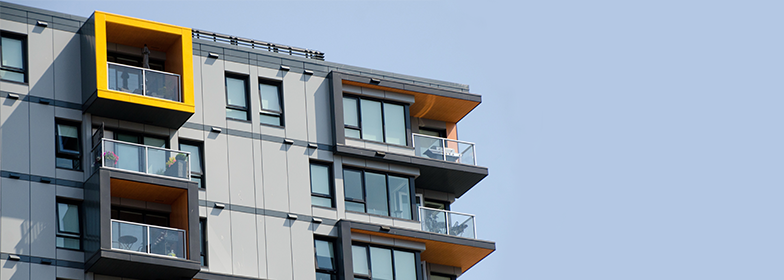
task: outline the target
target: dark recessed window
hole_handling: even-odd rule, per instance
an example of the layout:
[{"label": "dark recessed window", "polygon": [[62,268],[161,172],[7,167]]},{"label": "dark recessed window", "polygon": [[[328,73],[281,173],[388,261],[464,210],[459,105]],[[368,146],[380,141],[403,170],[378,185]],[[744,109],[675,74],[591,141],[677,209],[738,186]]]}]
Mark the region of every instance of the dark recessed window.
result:
[{"label": "dark recessed window", "polygon": [[333,203],[332,186],[331,165],[318,163],[310,163],[310,178],[312,198],[312,205],[327,207],[334,207]]},{"label": "dark recessed window", "polygon": [[352,246],[352,256],[354,277],[358,279],[371,279],[402,280],[417,279],[416,261],[415,253],[400,250],[364,245],[356,244]]},{"label": "dark recessed window", "polygon": [[333,242],[324,240],[315,239],[314,242],[315,251],[316,273],[316,280],[335,280],[337,275],[337,269],[336,258],[334,250]]},{"label": "dark recessed window", "polygon": [[81,249],[81,230],[79,204],[72,202],[57,202],[57,227],[56,246],[60,248],[79,250]]},{"label": "dark recessed window", "polygon": [[81,151],[79,125],[75,123],[69,123],[57,121],[55,130],[56,138],[56,167],[60,168],[76,170],[81,170]]},{"label": "dark recessed window", "polygon": [[346,210],[406,219],[412,219],[411,210],[411,200],[409,178],[376,172],[344,168],[343,172],[343,176]]},{"label": "dark recessed window", "polygon": [[198,188],[204,188],[204,176],[203,155],[202,148],[204,146],[200,143],[180,142],[179,149],[190,153],[190,159],[191,181],[198,183]]},{"label": "dark recessed window", "polygon": [[10,81],[23,83],[27,81],[26,70],[26,38],[24,35],[20,35],[4,32],[0,32],[0,79]]},{"label": "dark recessed window", "polygon": [[282,94],[280,85],[276,83],[264,81],[259,81],[260,105],[260,123],[265,124],[279,126],[283,126],[283,117]]},{"label": "dark recessed window", "polygon": [[343,100],[344,116],[344,128],[346,137],[382,142],[399,145],[407,146],[406,125],[405,106],[384,101],[379,101],[356,97],[348,96],[344,96]]},{"label": "dark recessed window", "polygon": [[227,102],[226,113],[228,119],[248,120],[248,86],[247,77],[235,76],[228,74],[227,73],[225,82]]},{"label": "dark recessed window", "polygon": [[199,221],[200,243],[200,254],[201,266],[205,266],[206,267],[208,265],[207,258],[207,222],[206,218],[200,218]]}]

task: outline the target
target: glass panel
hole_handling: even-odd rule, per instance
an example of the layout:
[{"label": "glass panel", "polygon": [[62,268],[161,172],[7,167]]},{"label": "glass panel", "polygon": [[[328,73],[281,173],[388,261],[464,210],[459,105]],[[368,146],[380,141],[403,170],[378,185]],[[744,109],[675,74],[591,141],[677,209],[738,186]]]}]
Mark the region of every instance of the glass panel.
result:
[{"label": "glass panel", "polygon": [[[187,179],[190,174],[189,165],[189,156],[188,154],[162,150],[157,151],[163,151],[165,156],[164,160],[159,162],[165,162],[165,171],[163,175],[180,178]],[[150,148],[150,151],[156,150],[158,149]],[[158,161],[156,158],[155,160],[157,163]]]},{"label": "glass panel", "polygon": [[389,215],[387,203],[388,203],[387,197],[386,176],[383,174],[378,174],[369,172],[365,172],[366,199],[367,213],[387,216]]},{"label": "glass panel", "polygon": [[394,250],[394,258],[395,280],[416,280],[416,264],[415,257],[414,253]]},{"label": "glass panel", "polygon": [[56,237],[56,246],[60,248],[65,248],[69,249],[80,250],[80,240],[79,238],[59,237],[60,236]]},{"label": "glass panel", "polygon": [[23,83],[25,78],[23,73],[15,72],[10,71],[0,70],[0,79],[1,79],[18,82]]},{"label": "glass panel", "polygon": [[363,139],[382,142],[383,140],[383,133],[382,129],[383,127],[381,115],[381,103],[376,101],[364,100],[360,100],[361,104],[361,109],[362,133]]},{"label": "glass panel", "polygon": [[406,219],[411,219],[411,209],[409,179],[403,177],[389,176],[390,211],[391,216],[394,217]]},{"label": "glass panel", "polygon": [[327,241],[319,240],[315,240],[316,255],[317,267],[321,269],[335,270],[335,265],[334,263],[335,259],[332,243]]},{"label": "glass panel", "polygon": [[112,248],[119,249],[128,250],[147,253],[147,226],[124,223],[116,221],[112,221]]},{"label": "glass panel", "polygon": [[442,160],[444,159],[443,150],[443,142],[441,139],[414,135],[415,155],[421,157]]},{"label": "glass panel", "polygon": [[261,109],[266,110],[279,112],[283,111],[281,109],[279,97],[278,86],[263,84],[259,83],[259,89],[261,97]]},{"label": "glass panel", "polygon": [[421,220],[422,230],[424,231],[443,234],[447,234],[446,223],[446,212],[425,208],[421,208]]},{"label": "glass panel", "polygon": [[23,52],[22,41],[17,39],[3,37],[0,43],[2,46],[2,66],[17,68],[21,69],[24,68],[23,57]]},{"label": "glass panel", "polygon": [[142,95],[143,94],[142,75],[142,69],[134,68],[113,64],[108,64],[108,86],[110,90],[120,91]]},{"label": "glass panel", "polygon": [[460,163],[475,165],[476,165],[476,162],[474,158],[474,145],[462,143],[458,143],[458,151],[460,151]]},{"label": "glass panel", "polygon": [[363,203],[359,203],[346,201],[345,205],[346,207],[346,211],[363,212],[365,212],[365,207]]},{"label": "glass panel", "polygon": [[356,274],[368,275],[369,274],[367,258],[367,252],[366,247],[360,246],[352,246],[352,252],[353,272]]},{"label": "glass panel", "polygon": [[451,162],[460,162],[460,155],[459,151],[458,142],[454,141],[446,140],[447,139],[443,140],[445,145],[444,150],[444,160]]},{"label": "glass panel", "polygon": [[242,107],[247,107],[246,104],[245,80],[227,77],[226,80],[227,99],[227,104]]},{"label": "glass panel", "polygon": [[168,156],[169,152],[162,150],[155,149],[151,147],[147,147],[147,172],[153,174],[159,175],[163,175],[166,173],[168,164],[169,164],[168,160]]},{"label": "glass panel", "polygon": [[360,131],[356,129],[345,128],[345,136],[351,138],[355,138],[359,139],[361,138]]},{"label": "glass panel", "polygon": [[243,120],[247,120],[247,112],[243,110],[229,109],[228,107],[226,110],[227,118],[238,119]]},{"label": "glass panel", "polygon": [[68,152],[76,154],[80,153],[79,152],[78,129],[74,126],[59,124],[57,124],[58,143],[60,152]]},{"label": "glass panel", "polygon": [[198,188],[204,188],[204,186],[202,184],[202,179],[201,177],[193,176],[192,174],[191,181],[198,183]]},{"label": "glass panel", "polygon": [[266,124],[280,126],[281,124],[282,126],[281,121],[279,116],[264,114],[260,114],[260,121],[262,124]]},{"label": "glass panel", "polygon": [[357,103],[357,99],[343,97],[344,120],[344,124],[354,126],[359,128],[358,110]]},{"label": "glass panel", "polygon": [[66,158],[62,158],[58,157],[57,159],[56,157],[56,166],[57,168],[78,169],[80,168],[77,160],[70,159]]},{"label": "glass panel", "polygon": [[179,77],[175,75],[151,71],[145,71],[146,83],[146,95],[153,97],[180,102],[179,83]]},{"label": "glass panel", "polygon": [[470,238],[475,238],[474,229],[474,221],[472,216],[460,214],[449,212],[449,220],[450,224],[449,229],[449,235]]},{"label": "glass panel", "polygon": [[79,210],[77,205],[68,204],[62,203],[58,203],[58,230],[61,232],[80,234],[79,219]]},{"label": "glass panel", "polygon": [[311,190],[313,193],[317,193],[326,195],[330,195],[329,167],[324,165],[310,164],[310,174]]},{"label": "glass panel", "polygon": [[314,196],[312,196],[311,199],[312,205],[326,207],[332,207],[332,200],[329,198]]},{"label": "glass panel", "polygon": [[392,263],[392,253],[390,249],[386,249],[373,247],[369,247],[370,251],[371,267],[372,275],[372,279],[385,280],[393,280]]},{"label": "glass panel", "polygon": [[138,137],[134,135],[125,134],[117,133],[117,140],[125,142],[133,143],[137,144],[141,144],[143,143],[139,141],[139,137]]},{"label": "glass panel", "polygon": [[200,152],[200,148],[197,146],[186,144],[180,144],[178,149],[191,153],[189,158],[191,165],[190,163],[191,172],[202,173],[201,157]]},{"label": "glass panel", "polygon": [[384,116],[385,142],[392,144],[403,145],[404,147],[407,143],[406,138],[406,132],[404,110],[404,106],[394,104],[384,103]]},{"label": "glass panel", "polygon": [[364,200],[362,188],[362,172],[348,169],[344,169],[343,174],[344,187],[345,193],[345,197],[353,199]]},{"label": "glass panel", "polygon": [[144,172],[143,159],[144,150],[143,147],[115,142],[105,142],[106,151],[103,155],[105,165],[109,167],[113,167],[131,171]]},{"label": "glass panel", "polygon": [[149,231],[150,233],[150,253],[153,254],[162,255],[180,258],[184,258],[184,232],[180,231],[160,228],[150,227]]},{"label": "glass panel", "polygon": [[335,279],[333,275],[325,273],[317,272],[316,275],[316,280],[331,280]]}]

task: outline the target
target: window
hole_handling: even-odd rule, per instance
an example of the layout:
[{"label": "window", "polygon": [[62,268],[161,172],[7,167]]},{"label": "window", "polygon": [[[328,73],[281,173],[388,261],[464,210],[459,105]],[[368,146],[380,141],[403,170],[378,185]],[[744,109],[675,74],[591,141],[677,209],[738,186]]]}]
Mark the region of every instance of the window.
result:
[{"label": "window", "polygon": [[347,137],[382,142],[399,145],[407,145],[405,106],[382,101],[378,101],[355,97],[345,96],[343,99],[345,136]]},{"label": "window", "polygon": [[2,32],[0,35],[0,79],[5,80],[23,83],[26,83],[26,41],[25,36]]},{"label": "window", "polygon": [[80,243],[81,237],[81,229],[79,208],[78,204],[69,202],[58,202],[56,211],[57,213],[57,224],[56,246],[60,248],[79,250],[81,249]]},{"label": "window", "polygon": [[280,87],[279,85],[264,81],[259,81],[260,105],[260,120],[262,124],[265,124],[279,126],[283,126],[283,122],[282,99]]},{"label": "window", "polygon": [[406,219],[412,219],[411,210],[411,202],[409,178],[367,171],[349,169],[344,168],[343,175],[346,210],[380,215]]},{"label": "window", "polygon": [[202,145],[194,143],[192,144],[180,142],[179,149],[190,153],[191,181],[198,183],[198,188],[204,188],[204,171],[202,161],[203,161],[202,152]]},{"label": "window", "polygon": [[63,123],[57,120],[56,125],[56,167],[60,168],[76,170],[81,170],[81,154],[79,136],[79,125]]},{"label": "window", "polygon": [[334,207],[332,196],[332,188],[331,169],[329,164],[311,163],[310,166],[310,178],[312,198],[312,205],[327,207]]},{"label": "window", "polygon": [[227,105],[226,114],[229,119],[248,120],[248,106],[247,97],[248,87],[247,79],[243,77],[234,76],[227,74],[226,77],[226,87]]},{"label": "window", "polygon": [[430,280],[453,280],[454,278],[450,276],[447,276],[435,274],[430,274]]},{"label": "window", "polygon": [[336,259],[332,242],[324,240],[315,239],[314,242],[315,253],[316,273],[316,280],[335,280],[337,275],[337,270]]},{"label": "window", "polygon": [[415,253],[393,249],[361,245],[352,245],[352,250],[353,270],[355,278],[364,279],[402,280],[417,279],[416,258]]},{"label": "window", "polygon": [[200,243],[200,248],[199,246],[200,252],[201,266],[207,266],[207,237],[206,232],[207,222],[206,218],[200,218],[199,221]]}]

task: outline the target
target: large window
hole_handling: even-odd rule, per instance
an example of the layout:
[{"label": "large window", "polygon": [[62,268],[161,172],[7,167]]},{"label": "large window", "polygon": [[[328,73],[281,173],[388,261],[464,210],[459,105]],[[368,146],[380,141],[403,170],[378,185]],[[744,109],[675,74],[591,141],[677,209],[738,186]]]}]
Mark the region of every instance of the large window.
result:
[{"label": "large window", "polygon": [[179,149],[190,153],[190,159],[191,181],[198,183],[198,188],[204,188],[204,167],[202,163],[203,159],[202,145],[201,144],[186,142],[187,143],[180,142]]},{"label": "large window", "polygon": [[81,230],[79,205],[72,202],[58,202],[56,211],[57,213],[57,225],[56,246],[60,248],[79,250],[81,249]]},{"label": "large window", "polygon": [[347,137],[382,142],[399,145],[407,145],[405,106],[386,102],[366,99],[357,97],[345,96],[343,99],[345,136]]},{"label": "large window", "polygon": [[207,259],[207,238],[206,236],[207,232],[206,230],[207,226],[207,222],[206,218],[200,218],[199,221],[200,243],[200,254],[201,266],[205,266],[205,268],[208,264]]},{"label": "large window", "polygon": [[411,206],[411,200],[409,178],[368,171],[350,169],[344,168],[343,175],[346,210],[350,211],[361,212],[406,219],[412,219]]},{"label": "large window", "polygon": [[243,77],[226,74],[226,79],[225,83],[226,88],[227,104],[226,113],[228,119],[248,120],[248,87],[247,78]]},{"label": "large window", "polygon": [[310,165],[310,178],[312,198],[312,205],[327,207],[333,207],[332,183],[331,168],[330,164],[312,163]]},{"label": "large window", "polygon": [[355,278],[361,279],[396,280],[413,280],[417,279],[417,275],[415,253],[411,252],[379,247],[362,245],[352,245],[352,250],[353,270]]},{"label": "large window", "polygon": [[0,32],[0,79],[5,80],[23,83],[26,82],[26,38],[22,35],[18,35],[5,32]]},{"label": "large window", "polygon": [[316,274],[316,280],[336,280],[337,270],[336,258],[335,256],[333,242],[323,240],[315,239],[314,242],[315,252]]},{"label": "large window", "polygon": [[74,123],[68,123],[57,121],[55,130],[56,138],[56,167],[75,170],[81,170],[81,147],[79,137],[79,125]]},{"label": "large window", "polygon": [[259,81],[260,105],[260,123],[265,124],[279,126],[283,126],[283,116],[281,88],[279,85],[272,82]]}]

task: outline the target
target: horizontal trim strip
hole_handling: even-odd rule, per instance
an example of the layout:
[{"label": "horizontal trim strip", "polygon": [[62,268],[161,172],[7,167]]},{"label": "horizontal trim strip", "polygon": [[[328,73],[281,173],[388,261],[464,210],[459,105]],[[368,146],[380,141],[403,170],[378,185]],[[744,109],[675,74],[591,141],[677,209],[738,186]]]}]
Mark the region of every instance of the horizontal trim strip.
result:
[{"label": "horizontal trim strip", "polygon": [[274,142],[283,143],[287,139],[292,140],[294,146],[304,147],[308,148],[310,144],[316,144],[319,150],[333,151],[333,146],[324,144],[310,142],[303,140],[293,139],[263,134],[233,129],[225,127],[214,126],[187,122],[181,127],[204,131],[208,132],[212,132],[212,127],[216,127],[221,129],[221,133],[225,133],[228,135],[247,138],[264,140]]},{"label": "horizontal trim strip", "polygon": [[[289,214],[296,215],[298,220],[312,222],[314,217],[313,216],[306,215],[294,213],[290,213],[274,210],[250,207],[246,206],[234,205],[229,203],[209,201],[207,200],[199,200],[199,206],[205,206],[212,209],[215,205],[215,203],[219,203],[225,205],[225,210],[247,213],[251,214],[282,218],[287,219]],[[328,225],[336,225],[338,221],[331,219],[327,218],[315,217],[322,220],[321,224]]]},{"label": "horizontal trim strip", "polygon": [[[65,108],[78,110],[82,112],[82,105],[80,104],[52,99],[39,97],[16,93],[4,91],[0,91],[0,97],[7,98],[9,94],[14,94],[19,96],[19,100],[38,104]],[[44,103],[41,102],[43,99]],[[48,103],[45,101],[49,101]]]},{"label": "horizontal trim strip", "polygon": [[[33,182],[37,182],[41,183],[58,185],[71,187],[82,188],[84,184],[81,182],[74,181],[41,176],[33,175],[22,173],[2,170],[0,173],[0,177],[5,178],[9,178],[28,181]],[[45,182],[48,178],[49,183]],[[11,178],[14,177],[19,177],[17,178]]]},{"label": "horizontal trim strip", "polygon": [[[14,255],[20,257],[19,262],[24,262],[34,264],[40,264],[49,265],[79,269],[84,269],[84,263],[49,258],[45,258],[37,257],[26,255],[16,254],[0,253],[0,259],[9,261],[9,255]],[[51,264],[46,264],[42,263],[46,260],[51,261]]]}]

